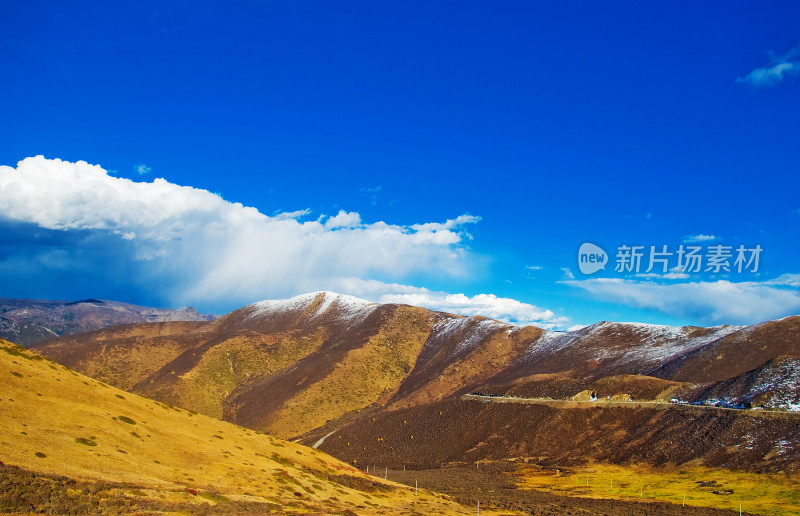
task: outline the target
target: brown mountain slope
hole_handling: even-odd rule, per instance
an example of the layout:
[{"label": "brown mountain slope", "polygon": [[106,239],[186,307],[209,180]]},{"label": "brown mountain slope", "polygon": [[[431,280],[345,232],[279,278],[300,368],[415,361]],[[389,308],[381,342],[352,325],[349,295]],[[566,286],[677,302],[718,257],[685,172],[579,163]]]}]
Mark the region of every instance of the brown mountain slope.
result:
[{"label": "brown mountain slope", "polygon": [[35,348],[42,353],[97,378],[153,398],[286,437],[299,435],[349,413],[353,414],[372,405],[413,406],[469,391],[479,385],[489,372],[503,369],[543,332],[535,327],[516,331],[509,325],[481,317],[466,318],[403,305],[379,305],[331,293],[316,293],[282,301],[263,302],[240,309],[206,325],[177,327],[144,325],[113,328],[42,342]]},{"label": "brown mountain slope", "polygon": [[[794,409],[799,407],[797,316],[750,327],[681,328],[631,323],[601,322],[574,332],[546,332],[534,327],[519,328],[481,317],[461,317],[403,305],[380,305],[323,291],[281,301],[266,301],[245,307],[204,326],[186,329],[184,333],[146,326],[115,329],[48,341],[40,350],[97,377],[161,400],[287,438],[305,434],[304,442],[311,444],[327,434],[384,419],[399,411],[427,411],[438,402],[457,402],[467,416],[481,405],[461,402],[460,396],[474,392],[532,398],[589,400],[593,392],[602,399],[669,402],[671,398],[733,406],[760,405],[766,408]],[[665,423],[663,406],[643,419],[627,417],[631,413],[651,406],[631,404],[621,411],[609,411],[623,419],[614,428],[614,438],[645,442],[659,435],[681,434],[670,425],[682,418]],[[574,430],[567,415],[553,417],[546,434],[557,443]],[[519,431],[501,448],[510,457],[526,437]],[[689,455],[677,454],[675,458],[709,459],[708,450],[697,445]],[[539,420],[539,411],[519,411],[519,417]],[[574,409],[560,404],[553,414]],[[736,446],[750,446],[742,435]],[[463,455],[472,448],[459,445]],[[777,424],[766,418],[765,427]]]},{"label": "brown mountain slope", "polygon": [[411,370],[432,326],[436,314],[420,308],[396,305],[376,305],[353,298],[327,293],[318,293],[283,302],[264,302],[235,311],[206,326],[187,328],[183,334],[153,335],[154,329],[146,326],[115,328],[44,342],[36,348],[43,353],[95,376],[160,400],[285,436],[298,435],[351,411],[359,410],[392,395]]},{"label": "brown mountain slope", "polygon": [[770,361],[782,357],[800,357],[800,315],[779,320],[766,322],[741,329],[722,338],[713,346],[705,347],[687,355],[683,360],[670,362],[657,372],[678,381],[689,381],[697,383],[723,381],[756,369]]},{"label": "brown mountain slope", "polygon": [[[701,463],[709,466],[756,471],[800,471],[800,414],[747,414],[742,412],[694,408],[627,407],[586,404],[571,409],[543,404],[506,403],[469,399],[450,399],[417,407],[392,411],[376,411],[368,417],[336,428],[318,448],[346,461],[356,460],[360,463],[386,464],[395,469],[406,467],[424,469],[452,463],[510,459],[528,462],[566,466],[593,462],[667,464]],[[302,442],[312,442],[331,431],[326,428],[309,434]]]},{"label": "brown mountain slope", "polygon": [[[602,322],[572,333],[548,332],[535,342],[507,368],[487,378],[480,391],[488,393],[535,397],[569,398],[585,390],[594,390],[600,395],[630,394],[636,399],[669,399],[675,395],[690,402],[707,399],[706,393],[714,392],[718,400],[731,400],[731,405],[754,401],[755,394],[748,394],[741,389],[727,390],[726,385],[741,384],[740,376],[752,378],[748,393],[759,393],[758,405],[788,408],[790,403],[800,403],[800,384],[788,378],[781,384],[767,382],[769,374],[753,375],[755,371],[777,361],[800,358],[800,317],[788,318],[748,327],[723,326],[712,328],[685,327],[681,328],[628,323]],[[780,389],[783,394],[773,400],[774,389]]]},{"label": "brown mountain slope", "polygon": [[211,418],[133,395],[76,373],[13,344],[0,340],[0,484],[3,488],[0,498],[4,510],[65,513],[142,513],[289,514],[414,514],[470,514],[474,511],[449,501],[439,495],[421,490],[418,497],[406,486],[375,479],[319,451],[263,435]]},{"label": "brown mountain slope", "polygon": [[457,318],[440,317],[422,351],[417,358],[413,371],[400,387],[391,402],[393,408],[407,407],[440,400],[450,396],[470,392],[478,387],[494,372],[502,371],[511,366],[524,350],[544,334],[544,330],[532,327],[518,329],[499,322],[481,317]]}]

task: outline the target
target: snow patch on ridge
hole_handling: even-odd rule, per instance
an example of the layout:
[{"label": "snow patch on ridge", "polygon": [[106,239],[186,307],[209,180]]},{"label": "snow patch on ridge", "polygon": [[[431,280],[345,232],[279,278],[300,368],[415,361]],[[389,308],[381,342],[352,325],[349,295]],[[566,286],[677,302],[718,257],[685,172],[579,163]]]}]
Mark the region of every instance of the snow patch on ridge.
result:
[{"label": "snow patch on ridge", "polygon": [[558,352],[576,343],[585,343],[593,339],[608,339],[617,336],[628,338],[634,341],[618,350],[612,347],[592,347],[593,354],[591,358],[605,361],[609,360],[616,361],[616,367],[631,362],[644,363],[657,364],[666,359],[687,354],[743,328],[739,326],[721,326],[710,328],[711,332],[700,337],[689,337],[691,328],[641,323],[615,322],[604,321],[582,329],[570,332],[548,331],[530,345],[528,352],[528,359]]},{"label": "snow patch on ridge", "polygon": [[492,333],[501,328],[509,328],[508,324],[496,320],[483,318],[479,316],[454,317],[441,320],[434,324],[430,337],[427,341],[425,347],[438,349],[449,340],[461,339],[449,357],[453,359],[473,349]]},{"label": "snow patch on ridge", "polygon": [[325,313],[332,307],[343,313],[342,315],[349,317],[357,316],[371,313],[379,304],[349,295],[345,295],[327,291],[322,291],[315,294],[316,295],[323,294],[324,296],[322,304],[313,317],[317,317]]},{"label": "snow patch on ridge", "polygon": [[304,310],[320,295],[324,296],[321,305],[311,317],[313,319],[322,315],[332,309],[337,311],[340,318],[350,320],[367,317],[379,304],[352,296],[326,291],[320,291],[299,295],[285,300],[265,300],[252,304],[251,318],[260,316]]},{"label": "snow patch on ridge", "polygon": [[756,372],[752,384],[744,394],[734,400],[736,403],[749,402],[756,404],[755,400],[759,399],[768,394],[769,398],[758,403],[768,409],[779,409],[800,412],[800,359],[793,357],[773,361]]},{"label": "snow patch on ridge", "polygon": [[547,331],[531,344],[527,351],[527,358],[532,358],[543,355],[554,353],[569,346],[576,340],[582,338],[585,329],[572,332],[551,331]]},{"label": "snow patch on ridge", "polygon": [[657,363],[669,358],[686,355],[741,329],[739,326],[720,326],[709,328],[711,332],[705,335],[697,337],[689,337],[690,330],[684,327],[675,327],[643,324],[639,323],[618,323],[634,330],[641,343],[627,349],[623,357],[619,357],[625,362],[638,361]]}]

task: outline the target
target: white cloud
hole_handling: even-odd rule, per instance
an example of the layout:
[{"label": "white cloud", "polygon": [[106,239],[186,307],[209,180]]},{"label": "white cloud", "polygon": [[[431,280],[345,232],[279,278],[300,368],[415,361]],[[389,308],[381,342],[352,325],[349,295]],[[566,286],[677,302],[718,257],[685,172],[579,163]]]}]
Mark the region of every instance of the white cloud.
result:
[{"label": "white cloud", "polygon": [[353,228],[361,225],[361,220],[360,215],[356,212],[347,212],[341,209],[338,214],[329,218],[324,224],[326,229],[349,228]]},{"label": "white cloud", "polygon": [[743,78],[737,78],[737,82],[744,83],[757,88],[775,86],[784,80],[784,78],[800,74],[800,45],[791,50],[783,56],[770,55],[770,65],[755,69]]},{"label": "white cloud", "polygon": [[665,274],[661,275],[663,279],[687,279],[691,276],[689,274],[682,272],[676,272],[675,271]]},{"label": "white cloud", "polygon": [[298,210],[291,212],[277,212],[273,214],[272,218],[276,220],[289,220],[291,219],[296,220],[301,218],[311,213],[311,209],[304,209],[302,210]]},{"label": "white cloud", "polygon": [[463,249],[463,240],[471,238],[465,228],[481,219],[467,214],[442,222],[428,222],[404,226],[363,222],[358,213],[340,210],[337,214],[304,221],[310,210],[264,215],[254,208],[227,201],[206,190],[176,185],[159,178],[145,183],[109,175],[101,166],[46,159],[40,156],[22,160],[16,168],[0,166],[0,220],[31,225],[27,233],[46,231],[70,243],[45,250],[27,262],[19,257],[0,261],[0,273],[8,274],[25,262],[34,275],[54,269],[90,272],[95,281],[110,283],[127,281],[130,288],[152,291],[153,296],[175,305],[191,304],[236,307],[259,299],[285,297],[315,290],[333,290],[381,302],[402,302],[465,315],[478,314],[514,323],[552,328],[565,326],[568,320],[536,306],[486,293],[472,296],[433,291],[396,282],[409,277],[468,277],[475,273],[476,259]]},{"label": "white cloud", "polygon": [[571,280],[574,279],[574,275],[570,269],[565,267],[564,267],[560,269],[563,273],[563,279],[567,280]]},{"label": "white cloud", "polygon": [[763,283],[767,285],[778,285],[794,287],[800,287],[800,274],[791,274],[787,273],[780,276],[771,280],[764,281]]},{"label": "white cloud", "polygon": [[375,187],[363,187],[359,189],[359,193],[360,192],[371,194],[370,201],[370,205],[375,206],[377,205],[377,193],[381,190],[381,186],[379,185]]},{"label": "white cloud", "polygon": [[742,282],[736,283],[723,280],[712,282],[692,282],[661,284],[657,282],[609,278],[564,281],[565,284],[585,290],[602,300],[640,308],[653,309],[669,315],[698,320],[706,324],[750,324],[800,313],[800,292],[781,286],[800,284],[800,275],[785,275],[771,282]]},{"label": "white cloud", "polygon": [[468,316],[479,315],[518,325],[532,325],[547,329],[563,329],[569,321],[565,316],[558,316],[549,310],[508,298],[498,297],[492,294],[480,294],[469,297],[462,293],[453,294],[407,285],[354,278],[349,279],[336,281],[331,284],[333,290],[342,291],[380,303],[398,303],[424,307],[434,310]]},{"label": "white cloud", "polygon": [[134,166],[134,170],[140,175],[144,175],[150,173],[152,170],[152,168],[144,164],[137,164],[135,165]]},{"label": "white cloud", "polygon": [[667,273],[642,273],[634,275],[636,278],[651,279],[689,279],[690,275],[682,272],[673,272],[675,271]]},{"label": "white cloud", "polygon": [[542,270],[543,268],[542,266],[532,265],[526,265],[526,268],[530,270]]},{"label": "white cloud", "polygon": [[720,238],[714,235],[698,234],[696,235],[688,235],[683,237],[683,243],[698,243],[703,242],[714,241]]},{"label": "white cloud", "polygon": [[460,245],[467,234],[464,227],[480,219],[467,214],[444,222],[402,226],[379,222],[363,224],[358,213],[341,211],[333,216],[307,221],[299,220],[310,212],[304,210],[268,216],[251,207],[229,202],[206,190],[176,185],[159,178],[149,182],[137,182],[108,175],[100,166],[46,159],[41,156],[22,160],[16,168],[0,166],[0,218],[76,235],[97,235],[109,241],[103,244],[109,253],[130,253],[120,265],[120,271],[130,265],[148,276],[146,284],[169,290],[170,302],[191,303],[215,302],[221,299],[249,301],[270,296],[298,294],[299,286],[338,277],[377,277],[389,279],[432,276],[469,277],[476,261]]}]

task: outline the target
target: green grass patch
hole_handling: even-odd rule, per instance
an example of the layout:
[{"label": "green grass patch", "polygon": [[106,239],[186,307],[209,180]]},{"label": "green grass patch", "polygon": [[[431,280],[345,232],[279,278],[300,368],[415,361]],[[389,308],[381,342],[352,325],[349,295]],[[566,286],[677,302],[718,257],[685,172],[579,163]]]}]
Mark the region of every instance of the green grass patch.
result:
[{"label": "green grass patch", "polygon": [[39,355],[34,354],[26,352],[23,348],[9,346],[2,346],[1,349],[10,355],[22,358],[29,360],[39,361],[44,359]]},{"label": "green grass patch", "polygon": [[218,493],[203,492],[198,495],[202,498],[208,500],[216,504],[221,503],[229,502],[230,499]]},{"label": "green grass patch", "polygon": [[270,457],[272,460],[276,462],[285,466],[292,467],[293,465],[292,461],[273,452]]},{"label": "green grass patch", "polygon": [[121,416],[117,416],[117,420],[121,421],[128,424],[135,425],[136,425],[136,422],[132,419],[128,417],[120,415]]}]

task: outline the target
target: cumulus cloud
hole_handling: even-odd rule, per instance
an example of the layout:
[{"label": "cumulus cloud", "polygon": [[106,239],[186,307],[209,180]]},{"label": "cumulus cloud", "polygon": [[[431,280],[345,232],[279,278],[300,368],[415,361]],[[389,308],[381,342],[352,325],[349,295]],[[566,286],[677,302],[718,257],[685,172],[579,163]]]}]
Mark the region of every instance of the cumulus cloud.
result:
[{"label": "cumulus cloud", "polygon": [[698,243],[703,242],[714,241],[720,238],[714,235],[698,234],[696,235],[688,235],[683,237],[683,243]]},{"label": "cumulus cloud", "polygon": [[161,178],[142,183],[109,175],[102,167],[81,162],[73,163],[39,156],[22,160],[16,168],[0,166],[0,225],[13,229],[20,240],[0,255],[0,277],[31,281],[44,277],[51,281],[57,269],[71,282],[87,277],[97,287],[118,284],[129,290],[149,290],[153,299],[173,304],[200,304],[224,311],[259,299],[284,297],[315,290],[334,290],[381,302],[403,302],[465,315],[482,315],[515,323],[554,327],[566,324],[566,319],[540,307],[488,294],[473,296],[435,292],[401,283],[408,278],[442,277],[467,278],[474,273],[475,263],[462,244],[470,238],[467,228],[481,219],[468,213],[446,221],[401,225],[363,222],[358,213],[344,211],[307,220],[309,209],[265,216],[256,209],[228,201],[206,190],[173,184]]},{"label": "cumulus cloud", "polygon": [[434,310],[468,316],[479,315],[522,326],[532,325],[547,329],[564,329],[569,321],[566,317],[557,315],[550,310],[509,298],[498,297],[492,294],[478,294],[470,297],[462,293],[455,294],[395,283],[386,283],[355,278],[344,279],[333,282],[333,290],[346,291],[355,295],[380,303],[398,303],[424,307]]},{"label": "cumulus cloud", "polygon": [[148,182],[137,182],[108,175],[100,166],[46,159],[41,156],[22,160],[16,168],[0,167],[0,218],[52,230],[98,233],[117,236],[116,246],[123,240],[131,246],[132,259],[146,262],[151,275],[169,276],[181,286],[172,293],[183,300],[197,302],[227,297],[238,299],[259,299],[268,290],[270,294],[295,294],[299,279],[320,279],[343,276],[401,278],[412,273],[463,277],[469,274],[470,260],[459,244],[467,235],[465,226],[478,221],[478,217],[464,216],[443,222],[402,226],[383,223],[362,224],[358,214],[341,211],[332,217],[324,216],[317,220],[301,221],[307,210],[266,216],[254,208],[229,202],[208,191],[170,183],[161,178]]},{"label": "cumulus cloud", "polygon": [[324,224],[326,229],[351,228],[357,227],[361,225],[361,219],[359,214],[355,212],[347,212],[341,209],[338,214],[327,219]]},{"label": "cumulus cloud", "polygon": [[652,309],[669,315],[701,321],[706,324],[750,324],[800,313],[800,292],[786,286],[799,286],[800,275],[784,275],[772,281],[758,282],[731,282],[723,280],[711,282],[690,282],[662,284],[656,282],[613,278],[599,278],[564,281],[567,285],[585,290],[601,300],[618,303],[639,308]]},{"label": "cumulus cloud", "polygon": [[780,57],[770,53],[770,64],[766,66],[755,69],[743,78],[737,78],[737,82],[743,83],[756,88],[761,88],[774,86],[782,82],[784,78],[800,74],[800,47],[799,45]]}]

